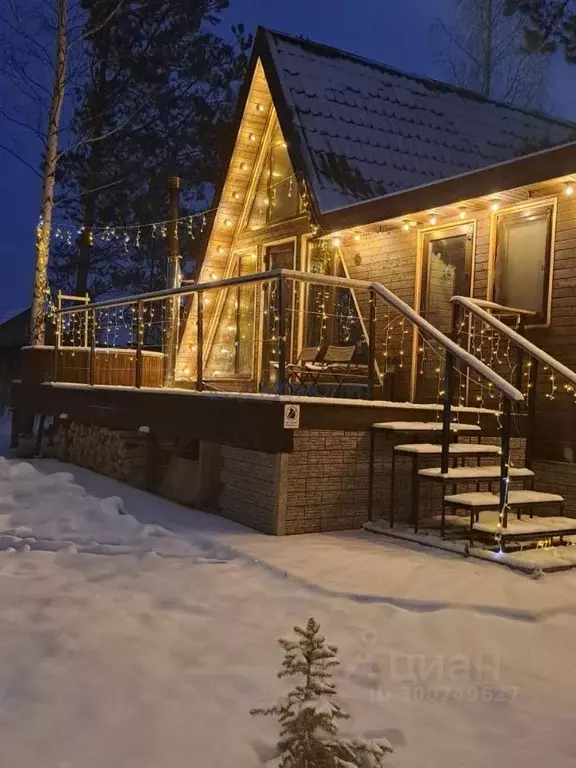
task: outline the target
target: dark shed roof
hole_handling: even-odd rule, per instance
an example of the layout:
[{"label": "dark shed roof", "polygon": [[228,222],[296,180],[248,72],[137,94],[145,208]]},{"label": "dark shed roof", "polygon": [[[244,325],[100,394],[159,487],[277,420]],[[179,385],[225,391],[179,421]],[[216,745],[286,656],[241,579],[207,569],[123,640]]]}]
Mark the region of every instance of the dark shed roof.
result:
[{"label": "dark shed roof", "polygon": [[7,347],[20,347],[26,344],[28,340],[30,321],[30,308],[18,311],[6,312],[0,312],[0,348]]},{"label": "dark shed roof", "polygon": [[576,140],[576,124],[513,107],[443,83],[405,74],[389,67],[329,47],[269,30],[260,30],[273,63],[285,113],[289,112],[292,133],[296,138],[320,214],[485,168]]}]

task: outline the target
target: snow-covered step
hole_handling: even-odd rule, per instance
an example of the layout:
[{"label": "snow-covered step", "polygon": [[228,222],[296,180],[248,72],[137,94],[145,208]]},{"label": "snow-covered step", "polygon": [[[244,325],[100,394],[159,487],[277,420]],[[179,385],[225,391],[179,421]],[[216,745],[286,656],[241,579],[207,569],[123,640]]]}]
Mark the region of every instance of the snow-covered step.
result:
[{"label": "snow-covered step", "polygon": [[[397,422],[386,422],[376,423],[372,425],[372,429],[393,432],[417,433],[422,434],[430,433],[434,434],[442,432],[443,426],[441,422],[416,422],[399,421]],[[477,433],[481,431],[481,426],[474,424],[460,424],[453,421],[450,425],[451,433],[467,435]]]},{"label": "snow-covered step", "polygon": [[[500,455],[500,449],[497,445],[474,444],[464,444],[454,443],[449,445],[449,453],[451,456],[468,457],[476,457],[488,455]],[[395,452],[406,454],[429,455],[441,455],[443,447],[439,444],[423,443],[416,443],[414,444],[402,444],[394,447]]]},{"label": "snow-covered step", "polygon": [[[448,472],[443,474],[440,467],[420,469],[418,474],[429,479],[445,482],[484,481],[500,480],[501,469],[499,465],[492,465],[494,466],[466,467],[449,468]],[[511,479],[525,479],[534,477],[534,472],[527,468],[509,468],[509,475]]]},{"label": "snow-covered step", "polygon": [[[470,509],[488,509],[499,508],[500,504],[500,498],[498,494],[494,494],[486,491],[480,491],[448,495],[444,497],[444,503],[451,506]],[[563,497],[557,494],[528,490],[514,490],[508,492],[508,506],[512,507],[517,506],[556,505],[562,505],[564,501]]]},{"label": "snow-covered step", "polygon": [[557,536],[576,535],[576,519],[564,517],[536,517],[530,518],[523,518],[519,520],[515,518],[509,518],[507,528],[501,528],[498,520],[478,522],[473,524],[473,531],[484,534],[499,535],[503,538],[518,539],[526,539],[543,537],[548,539]]},{"label": "snow-covered step", "polygon": [[[571,535],[576,529],[576,519],[567,517],[547,516],[522,517],[519,521],[516,517],[509,516],[506,529],[502,528],[499,513],[490,511],[483,515],[482,520],[473,524],[473,529],[479,532],[493,535],[500,533],[504,536],[512,537],[519,534],[526,537],[539,534],[548,535],[555,533],[559,535]],[[469,531],[470,525],[469,516],[445,515],[445,525],[449,528],[458,528]],[[441,524],[441,517],[436,515],[433,519],[435,523]]]}]

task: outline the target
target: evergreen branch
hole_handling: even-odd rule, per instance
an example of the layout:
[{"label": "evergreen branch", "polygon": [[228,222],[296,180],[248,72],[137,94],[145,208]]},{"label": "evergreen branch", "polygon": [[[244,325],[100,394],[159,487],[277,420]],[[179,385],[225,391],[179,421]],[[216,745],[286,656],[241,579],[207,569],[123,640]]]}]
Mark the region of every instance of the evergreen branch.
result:
[{"label": "evergreen branch", "polygon": [[97,34],[100,31],[111,21],[118,12],[126,0],[118,0],[118,2],[106,18],[100,24],[89,30],[83,35],[82,39],[85,41]]}]

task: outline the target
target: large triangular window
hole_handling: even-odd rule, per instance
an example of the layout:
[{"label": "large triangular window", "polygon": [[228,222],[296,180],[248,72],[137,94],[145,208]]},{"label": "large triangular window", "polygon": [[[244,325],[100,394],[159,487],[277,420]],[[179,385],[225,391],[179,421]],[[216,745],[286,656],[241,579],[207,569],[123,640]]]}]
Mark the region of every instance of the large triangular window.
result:
[{"label": "large triangular window", "polygon": [[297,216],[301,210],[301,203],[298,189],[289,157],[285,140],[278,124],[273,132],[270,144],[266,150],[263,166],[249,217],[248,224],[248,229],[258,229],[270,224]]}]

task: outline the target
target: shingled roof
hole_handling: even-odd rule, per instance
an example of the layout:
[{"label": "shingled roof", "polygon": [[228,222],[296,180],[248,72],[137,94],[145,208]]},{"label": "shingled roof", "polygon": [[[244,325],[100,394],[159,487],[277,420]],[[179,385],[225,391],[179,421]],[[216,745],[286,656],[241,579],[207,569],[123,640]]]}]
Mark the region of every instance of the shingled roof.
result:
[{"label": "shingled roof", "polygon": [[320,44],[268,30],[258,30],[270,56],[283,103],[284,119],[291,122],[291,133],[296,139],[320,214],[472,172],[576,140],[576,124],[513,107],[440,82],[406,74],[384,65]]}]

